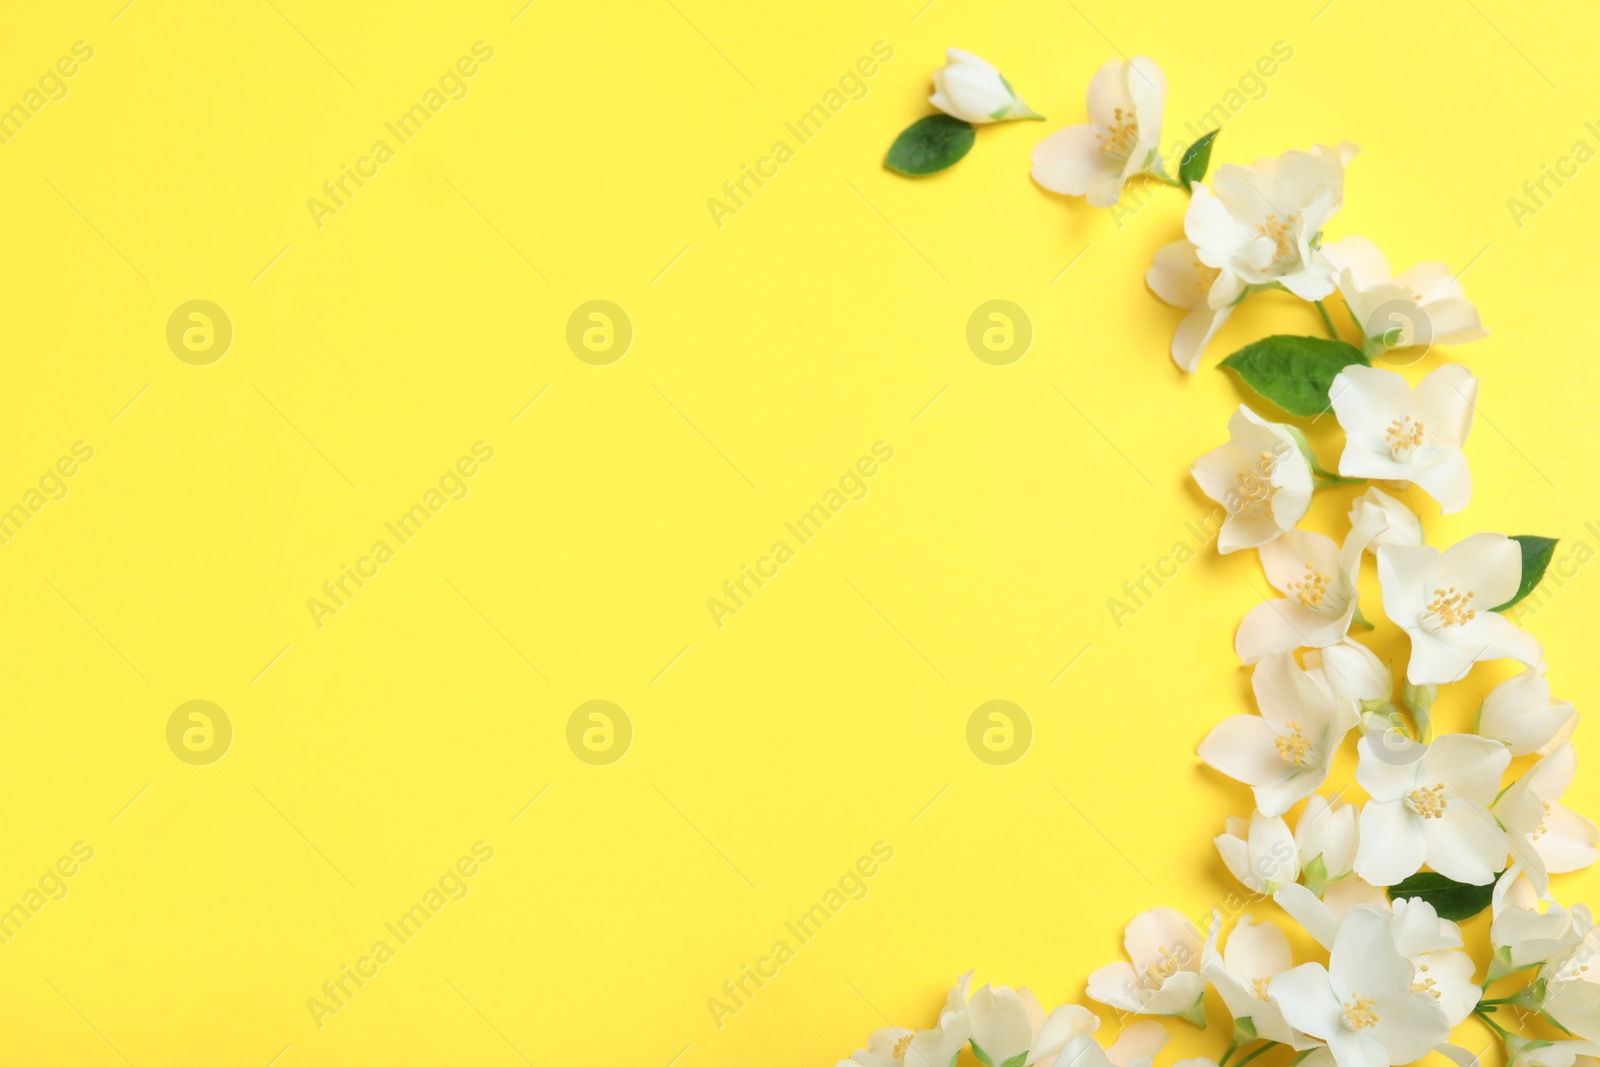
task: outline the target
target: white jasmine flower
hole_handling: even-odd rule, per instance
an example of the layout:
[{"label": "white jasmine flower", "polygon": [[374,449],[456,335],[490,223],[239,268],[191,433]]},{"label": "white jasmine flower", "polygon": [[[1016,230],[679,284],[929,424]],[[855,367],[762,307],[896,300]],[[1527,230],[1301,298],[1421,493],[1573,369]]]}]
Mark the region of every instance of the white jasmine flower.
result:
[{"label": "white jasmine flower", "polygon": [[970,1037],[970,1021],[967,1010],[967,992],[972,975],[970,971],[958,978],[957,983],[949,992],[937,1026],[928,1030],[919,1031],[896,1027],[881,1028],[870,1035],[867,1049],[857,1050],[849,1060],[840,1060],[836,1067],[946,1067],[953,1062]]},{"label": "white jasmine flower", "polygon": [[1586,910],[1581,915],[1575,907],[1573,913],[1575,930],[1579,935],[1579,942],[1567,952],[1546,964],[1540,973],[1546,984],[1542,1005],[1544,1010],[1568,1030],[1592,1041],[1600,1041],[1600,966],[1595,965],[1600,952],[1600,934]]},{"label": "white jasmine flower", "polygon": [[1359,592],[1357,586],[1362,555],[1371,534],[1371,526],[1352,528],[1342,547],[1323,534],[1293,529],[1279,538],[1259,546],[1259,555],[1269,583],[1284,594],[1284,598],[1265,600],[1253,606],[1242,621],[1236,635],[1236,652],[1244,663],[1253,663],[1270,654],[1292,651],[1305,646],[1323,648],[1343,641],[1358,610]]},{"label": "white jasmine flower", "polygon": [[[975,1054],[992,1067],[1014,1062],[1025,1067],[1048,1067],[1071,1038],[1092,1033],[1100,1024],[1099,1018],[1080,1005],[1061,1005],[1047,1016],[1036,998],[1026,986],[1015,990],[986,985],[973,994],[967,1005],[967,1014],[970,1019],[970,1036]],[[942,1067],[949,1060],[937,1062]]]},{"label": "white jasmine flower", "polygon": [[1253,787],[1258,808],[1265,816],[1280,816],[1296,803],[1314,793],[1328,776],[1330,763],[1347,733],[1360,721],[1355,710],[1331,698],[1286,653],[1262,659],[1251,680],[1261,715],[1240,714],[1225,719],[1214,728],[1199,747],[1200,758],[1212,768]]},{"label": "white jasmine flower", "polygon": [[[1206,347],[1231,314],[1234,301],[1241,290],[1236,278],[1223,278],[1226,271],[1206,265],[1198,259],[1194,245],[1186,239],[1165,246],[1156,252],[1153,263],[1146,273],[1147,286],[1167,304],[1189,311],[1178,326],[1171,345],[1171,355],[1181,369],[1191,373],[1195,371]],[[1227,299],[1219,304],[1212,302],[1213,293],[1220,300]]]},{"label": "white jasmine flower", "polygon": [[1299,852],[1292,834],[1281,816],[1269,817],[1257,812],[1249,820],[1233,817],[1226,819],[1226,832],[1214,839],[1227,869],[1248,889],[1257,894],[1270,894],[1283,884],[1296,881],[1300,872]]},{"label": "white jasmine flower", "polygon": [[1495,953],[1488,976],[1492,980],[1566,954],[1583,940],[1577,922],[1588,918],[1588,910],[1579,904],[1570,912],[1553,901],[1542,902],[1533,884],[1518,864],[1512,864],[1496,883],[1492,899],[1492,919],[1489,934]]},{"label": "white jasmine flower", "polygon": [[1600,859],[1600,829],[1590,820],[1574,812],[1559,801],[1573,782],[1577,768],[1577,757],[1572,744],[1566,741],[1515,781],[1494,803],[1493,808],[1510,834],[1527,839],[1537,857],[1528,855],[1526,848],[1516,847],[1519,862],[1531,865],[1537,863],[1548,873],[1565,873],[1586,868]]},{"label": "white jasmine flower", "polygon": [[1267,992],[1272,979],[1294,965],[1288,940],[1280,929],[1270,922],[1256,923],[1249,914],[1239,917],[1221,953],[1217,951],[1221,922],[1221,914],[1214,910],[1210,932],[1202,953],[1202,973],[1217,990],[1235,1020],[1249,1019],[1259,1038],[1285,1044],[1297,1049],[1309,1048],[1313,1043],[1289,1025]]},{"label": "white jasmine flower", "polygon": [[1307,676],[1337,702],[1361,714],[1373,706],[1388,702],[1392,695],[1393,680],[1388,667],[1365,645],[1347,636],[1342,642],[1324,648],[1306,650],[1303,659]]},{"label": "white jasmine flower", "polygon": [[1319,860],[1322,883],[1335,881],[1349,874],[1353,867],[1358,838],[1357,808],[1336,798],[1331,802],[1319,793],[1310,797],[1297,822],[1294,839],[1302,867],[1308,867]]},{"label": "white jasmine flower", "polygon": [[1377,548],[1386,545],[1413,547],[1423,544],[1423,533],[1420,522],[1415,514],[1398,500],[1375,487],[1370,487],[1364,495],[1353,502],[1349,517],[1352,529],[1367,526],[1374,531],[1366,549],[1375,555]]},{"label": "white jasmine flower", "polygon": [[1291,1026],[1326,1042],[1337,1067],[1385,1067],[1419,1060],[1448,1036],[1450,1028],[1445,1012],[1432,994],[1413,990],[1415,968],[1397,949],[1386,918],[1373,909],[1359,908],[1345,914],[1334,937],[1329,965],[1305,963],[1274,978],[1268,990]]},{"label": "white jasmine flower", "polygon": [[1157,159],[1166,92],[1166,77],[1158,65],[1145,57],[1135,57],[1131,61],[1111,60],[1102,65],[1091,80],[1088,93],[1089,123],[1059,130],[1037,145],[1032,154],[1032,180],[1056,193],[1085,197],[1091,206],[1105,208],[1117,204],[1125,182],[1149,168]]},{"label": "white jasmine flower", "polygon": [[1444,1011],[1449,1025],[1453,1028],[1471,1015],[1483,993],[1475,978],[1476,968],[1471,956],[1462,950],[1463,940],[1458,924],[1439,917],[1433,905],[1419,898],[1399,898],[1390,905],[1390,930],[1398,950],[1414,966],[1413,989],[1433,997]]},{"label": "white jasmine flower", "polygon": [[837,1067],[943,1067],[953,1062],[967,1040],[967,1022],[963,1015],[953,1027],[919,1031],[895,1027],[880,1028],[870,1036],[867,1048],[855,1052],[850,1059],[840,1061]]},{"label": "white jasmine flower", "polygon": [[1546,754],[1572,734],[1578,717],[1571,703],[1552,700],[1549,682],[1545,676],[1534,670],[1526,670],[1494,686],[1486,697],[1480,709],[1474,731],[1508,744],[1513,755]]},{"label": "white jasmine flower", "polygon": [[1010,84],[994,66],[974,54],[952,48],[947,50],[947,65],[933,73],[935,91],[930,100],[934,107],[956,118],[975,124],[981,124],[1012,119],[1042,118],[1017,96]]},{"label": "white jasmine flower", "polygon": [[1444,514],[1460,511],[1471,500],[1471,473],[1462,449],[1473,420],[1478,381],[1465,367],[1450,364],[1434,370],[1412,390],[1400,373],[1353,364],[1340,371],[1330,387],[1330,404],[1348,439],[1337,469],[1344,476],[1415,482],[1438,501]]},{"label": "white jasmine flower", "polygon": [[1513,599],[1521,583],[1522,555],[1519,543],[1501,534],[1480,532],[1442,551],[1429,546],[1411,548],[1385,546],[1378,551],[1378,568],[1385,614],[1411,636],[1412,648],[1406,676],[1413,685],[1453,682],[1464,678],[1474,662],[1512,657],[1532,668],[1542,669],[1543,651],[1537,639],[1519,629],[1494,609]]},{"label": "white jasmine flower", "polygon": [[[1432,996],[1444,1012],[1451,1028],[1469,1016],[1483,992],[1475,980],[1475,966],[1470,956],[1461,950],[1463,941],[1459,925],[1439,917],[1432,905],[1421,899],[1403,898],[1389,902],[1381,892],[1368,887],[1368,899],[1337,909],[1327,901],[1317,899],[1305,886],[1292,885],[1281,888],[1274,898],[1318,943],[1331,950],[1345,916],[1362,909],[1384,917],[1396,949],[1413,967],[1412,990]],[[1346,882],[1366,886],[1357,877]]]},{"label": "white jasmine flower", "polygon": [[1354,866],[1356,873],[1375,886],[1390,886],[1417,872],[1425,862],[1443,876],[1459,882],[1487,886],[1503,868],[1508,849],[1507,841],[1490,809],[1511,756],[1503,745],[1471,734],[1451,734],[1433,741],[1417,761],[1404,766],[1384,760],[1372,746],[1360,746],[1356,780],[1370,795],[1360,817],[1360,840]]},{"label": "white jasmine flower", "polygon": [[1321,252],[1335,270],[1336,284],[1369,342],[1391,348],[1463,343],[1487,337],[1476,308],[1466,299],[1460,283],[1444,263],[1421,263],[1396,276],[1391,274],[1389,263],[1378,247],[1365,237],[1351,236],[1322,246]]},{"label": "white jasmine flower", "polygon": [[1229,420],[1230,441],[1195,461],[1190,472],[1204,493],[1222,505],[1227,512],[1217,539],[1218,551],[1223,554],[1264,544],[1293,529],[1309,508],[1312,492],[1311,467],[1286,427],[1265,421],[1243,405]]},{"label": "white jasmine flower", "polygon": [[1261,159],[1250,167],[1228,164],[1217,169],[1211,190],[1197,184],[1185,220],[1185,235],[1197,246],[1200,260],[1209,266],[1227,269],[1248,285],[1280,283],[1305,300],[1320,300],[1333,292],[1332,266],[1313,252],[1312,241],[1342,204],[1345,157],[1343,151],[1321,148],[1312,152],[1292,151],[1276,158]]},{"label": "white jasmine flower", "polygon": [[1089,975],[1086,993],[1094,1000],[1126,1012],[1185,1017],[1203,1026],[1202,997],[1206,983],[1199,973],[1202,939],[1193,924],[1173,908],[1158,907],[1137,915],[1126,928],[1124,946],[1130,961],[1114,961]]}]

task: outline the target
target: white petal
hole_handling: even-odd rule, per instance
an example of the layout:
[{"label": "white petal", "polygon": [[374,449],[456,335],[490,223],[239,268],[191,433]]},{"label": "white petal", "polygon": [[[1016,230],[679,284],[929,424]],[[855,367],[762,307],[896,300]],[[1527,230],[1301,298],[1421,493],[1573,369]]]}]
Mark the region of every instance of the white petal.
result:
[{"label": "white petal", "polygon": [[1460,448],[1471,430],[1479,382],[1464,366],[1447,364],[1431,372],[1418,383],[1411,399],[1411,416],[1424,425],[1428,441]]},{"label": "white petal", "polygon": [[1033,150],[1031,175],[1034,181],[1046,189],[1066,195],[1085,196],[1111,183],[1120,192],[1122,161],[1100,151],[1093,126],[1077,125],[1057,131],[1038,144]]},{"label": "white petal", "polygon": [[1419,870],[1426,856],[1426,843],[1420,821],[1401,800],[1385,801],[1371,800],[1363,807],[1360,820],[1359,842],[1354,868],[1357,875],[1374,886],[1387,886],[1395,884]]}]

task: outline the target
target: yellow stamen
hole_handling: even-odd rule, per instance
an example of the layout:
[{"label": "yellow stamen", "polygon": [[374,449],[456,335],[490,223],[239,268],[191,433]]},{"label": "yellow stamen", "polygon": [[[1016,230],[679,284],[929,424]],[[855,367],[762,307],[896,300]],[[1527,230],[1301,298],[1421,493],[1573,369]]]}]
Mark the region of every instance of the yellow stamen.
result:
[{"label": "yellow stamen", "polygon": [[1168,950],[1164,945],[1158,948],[1158,953],[1161,958],[1159,962],[1149,964],[1146,969],[1146,981],[1153,988],[1159,988],[1165,980],[1177,973],[1181,969],[1181,965],[1175,954]]},{"label": "yellow stamen", "polygon": [[1537,840],[1549,831],[1547,824],[1552,811],[1552,805],[1546,801],[1542,806],[1542,813],[1541,820],[1537,827],[1531,832],[1530,837],[1533,840]]},{"label": "yellow stamen", "polygon": [[1106,154],[1127,158],[1132,152],[1139,140],[1139,127],[1136,115],[1130,112],[1125,112],[1120,107],[1113,110],[1113,120],[1106,133],[1096,133],[1096,138],[1101,141],[1100,151]]},{"label": "yellow stamen", "polygon": [[1434,592],[1435,599],[1425,608],[1425,614],[1436,616],[1441,627],[1462,625],[1476,618],[1476,610],[1470,605],[1476,593],[1470,591],[1463,593],[1457,591],[1456,587],[1452,586],[1447,588],[1437,588]]},{"label": "yellow stamen", "polygon": [[1194,265],[1196,276],[1196,287],[1201,294],[1208,294],[1221,273],[1220,268],[1211,267],[1196,259]]},{"label": "yellow stamen", "polygon": [[1306,576],[1300,583],[1289,583],[1288,592],[1296,596],[1302,606],[1315,609],[1323,607],[1328,595],[1328,591],[1331,581],[1330,577],[1321,573],[1312,564],[1306,563]]},{"label": "yellow stamen", "polygon": [[1242,511],[1252,506],[1268,503],[1276,493],[1279,488],[1271,482],[1271,477],[1276,465],[1276,461],[1271,452],[1262,451],[1256,465],[1241,470],[1237,475],[1239,485],[1237,510]]},{"label": "yellow stamen", "polygon": [[1266,216],[1266,220],[1257,226],[1258,233],[1272,241],[1276,245],[1272,265],[1282,265],[1299,258],[1296,242],[1302,216],[1296,211],[1281,220],[1275,212]]},{"label": "yellow stamen", "polygon": [[1425,428],[1422,423],[1413,421],[1409,415],[1392,421],[1386,431],[1386,440],[1392,452],[1398,455],[1403,454],[1409,455],[1411,451],[1421,446],[1425,439]]},{"label": "yellow stamen", "polygon": [[1375,999],[1368,997],[1357,997],[1351,1001],[1344,1003],[1343,1016],[1346,1023],[1352,1030],[1359,1030],[1376,1026],[1380,1019],[1375,1010]]},{"label": "yellow stamen", "polygon": [[907,1033],[900,1038],[893,1048],[891,1054],[893,1059],[900,1060],[904,1059],[906,1052],[910,1045],[914,1037],[914,1033]]},{"label": "yellow stamen", "polygon": [[1439,784],[1429,787],[1418,787],[1406,794],[1406,802],[1411,809],[1424,819],[1433,819],[1442,818],[1448,805],[1448,799],[1443,795],[1444,785]]},{"label": "yellow stamen", "polygon": [[1277,736],[1275,744],[1280,757],[1285,761],[1297,766],[1304,766],[1311,749],[1311,743],[1302,733],[1301,723],[1296,722],[1287,723],[1290,733]]}]

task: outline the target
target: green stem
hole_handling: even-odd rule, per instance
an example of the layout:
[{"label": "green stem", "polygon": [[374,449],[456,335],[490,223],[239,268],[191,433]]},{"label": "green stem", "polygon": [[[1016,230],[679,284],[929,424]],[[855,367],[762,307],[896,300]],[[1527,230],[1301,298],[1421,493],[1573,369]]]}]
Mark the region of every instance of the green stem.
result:
[{"label": "green stem", "polygon": [[1358,335],[1365,337],[1365,328],[1356,315],[1353,308],[1345,301],[1346,309]]},{"label": "green stem", "polygon": [[1239,1061],[1235,1067],[1244,1067],[1256,1058],[1270,1049],[1278,1046],[1278,1042],[1269,1041]]},{"label": "green stem", "polygon": [[1511,1032],[1502,1027],[1493,1020],[1488,1013],[1477,1012],[1478,1017],[1494,1030],[1503,1042],[1505,1039],[1513,1036]]},{"label": "green stem", "polygon": [[1340,339],[1329,314],[1324,304],[1321,300],[1313,301],[1324,323],[1326,329],[1330,338],[1336,340]]},{"label": "green stem", "polygon": [[1238,1043],[1236,1042],[1231,1044],[1217,1062],[1217,1067],[1226,1067],[1229,1060],[1239,1047]]}]

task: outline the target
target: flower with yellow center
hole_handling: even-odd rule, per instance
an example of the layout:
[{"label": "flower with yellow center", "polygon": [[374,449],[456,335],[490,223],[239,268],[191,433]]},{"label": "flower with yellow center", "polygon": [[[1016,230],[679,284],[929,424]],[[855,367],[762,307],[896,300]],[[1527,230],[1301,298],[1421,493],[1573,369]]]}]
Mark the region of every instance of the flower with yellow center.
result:
[{"label": "flower with yellow center", "polygon": [[1576,777],[1576,755],[1571,742],[1564,742],[1508,787],[1494,803],[1494,812],[1506,826],[1509,833],[1527,842],[1514,849],[1516,862],[1535,872],[1565,873],[1586,868],[1600,859],[1600,831],[1591,820],[1574,812],[1560,801]]},{"label": "flower with yellow center", "polygon": [[1147,171],[1159,174],[1158,151],[1166,93],[1166,78],[1158,65],[1142,56],[1127,60],[1109,60],[1092,77],[1088,92],[1088,123],[1061,129],[1038,144],[1032,154],[1032,179],[1055,193],[1085,197],[1092,207],[1110,207],[1118,203],[1125,182]]},{"label": "flower with yellow center", "polygon": [[1475,662],[1511,657],[1536,670],[1543,662],[1542,648],[1535,638],[1518,628],[1496,610],[1514,598],[1522,578],[1522,549],[1516,541],[1499,533],[1475,534],[1441,552],[1437,547],[1385,545],[1378,550],[1378,568],[1385,614],[1409,634],[1412,644],[1406,677],[1415,686],[1441,684],[1463,679]]},{"label": "flower with yellow center", "polygon": [[1261,815],[1274,819],[1317,790],[1327,777],[1331,761],[1347,733],[1360,722],[1356,707],[1321,687],[1287,652],[1264,657],[1255,668],[1252,683],[1261,715],[1234,715],[1216,726],[1200,746],[1199,755],[1210,767],[1252,786]]},{"label": "flower with yellow center", "polygon": [[1129,959],[1104,966],[1089,976],[1087,993],[1095,1001],[1132,1013],[1203,1018],[1201,1000],[1206,983],[1199,973],[1202,938],[1193,924],[1175,909],[1160,907],[1137,915],[1128,925],[1123,943]]},{"label": "flower with yellow center", "polygon": [[1296,529],[1258,548],[1268,583],[1286,595],[1283,599],[1266,600],[1252,606],[1236,633],[1235,648],[1242,662],[1255,663],[1264,656],[1305,647],[1323,648],[1343,642],[1358,611],[1357,579],[1364,549],[1379,526],[1376,517],[1349,531],[1342,547],[1323,534]]},{"label": "flower with yellow center", "polygon": [[1369,742],[1360,746],[1356,780],[1371,796],[1360,816],[1360,840],[1354,866],[1356,874],[1375,886],[1390,886],[1417,872],[1425,862],[1444,877],[1468,884],[1488,885],[1504,867],[1508,849],[1507,838],[1490,810],[1511,755],[1502,744],[1470,734],[1451,734],[1439,738],[1423,749],[1421,757],[1407,763],[1387,753],[1383,745]]},{"label": "flower with yellow center", "polygon": [[1333,379],[1328,400],[1347,438],[1339,463],[1341,476],[1416,483],[1438,501],[1444,514],[1460,510],[1471,500],[1472,480],[1463,449],[1473,421],[1478,382],[1465,368],[1454,364],[1440,367],[1423,378],[1413,389],[1398,372],[1360,365],[1347,366]]},{"label": "flower with yellow center", "polygon": [[1344,913],[1333,934],[1328,966],[1310,962],[1281,973],[1270,983],[1269,991],[1289,1025],[1306,1034],[1325,1041],[1336,1067],[1362,1067],[1410,1063],[1423,1057],[1448,1036],[1451,1024],[1439,1000],[1428,992],[1415,990],[1416,970],[1397,945],[1389,916],[1379,907],[1357,906]]},{"label": "flower with yellow center", "polygon": [[1185,232],[1204,264],[1232,272],[1246,285],[1281,284],[1305,300],[1321,300],[1334,290],[1333,267],[1314,250],[1314,241],[1342,204],[1345,161],[1354,154],[1354,146],[1338,150],[1320,147],[1311,151],[1293,151],[1246,166],[1228,164],[1217,169],[1210,188],[1197,185],[1185,219]]},{"label": "flower with yellow center", "polygon": [[1293,529],[1309,508],[1312,488],[1311,468],[1292,434],[1284,426],[1268,422],[1243,406],[1229,420],[1230,441],[1197,460],[1190,469],[1193,477],[1204,493],[1222,505],[1224,515],[1217,539],[1219,553],[1268,544]]},{"label": "flower with yellow center", "polygon": [[1311,1048],[1315,1043],[1288,1024],[1270,994],[1271,980],[1294,965],[1289,941],[1280,928],[1270,921],[1257,922],[1248,914],[1240,916],[1222,945],[1222,915],[1214,909],[1206,943],[1202,951],[1202,973],[1217,991],[1236,1022],[1248,1020],[1258,1037],[1299,1049]]}]

